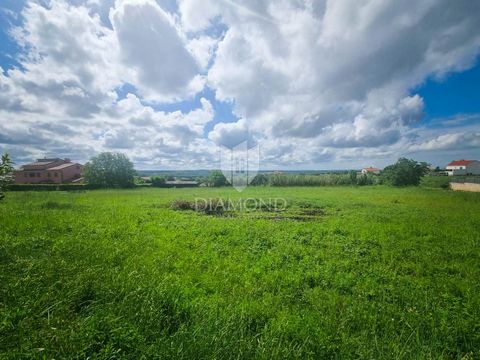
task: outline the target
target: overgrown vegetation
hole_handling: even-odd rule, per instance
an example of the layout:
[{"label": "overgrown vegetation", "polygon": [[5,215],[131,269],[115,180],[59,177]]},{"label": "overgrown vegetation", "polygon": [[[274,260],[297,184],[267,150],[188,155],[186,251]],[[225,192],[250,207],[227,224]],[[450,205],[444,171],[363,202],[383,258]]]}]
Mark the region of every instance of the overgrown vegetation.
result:
[{"label": "overgrown vegetation", "polygon": [[150,182],[151,180],[151,185],[155,187],[160,187],[164,186],[166,182],[166,178],[165,177],[155,176],[153,177],[151,177]]},{"label": "overgrown vegetation", "polygon": [[[5,198],[0,209],[0,358],[84,359],[149,358],[190,359],[195,358],[402,359],[475,359],[480,357],[480,249],[478,235],[480,224],[480,194],[443,191],[418,187],[396,188],[381,186],[367,187],[250,187],[240,194],[230,188],[102,190],[79,192],[14,192]],[[207,216],[198,212],[173,210],[170,205],[181,198],[189,204],[198,199],[285,198],[290,206],[280,215],[261,209],[257,216]],[[296,220],[303,214],[313,219],[306,221]]]},{"label": "overgrown vegetation", "polygon": [[104,152],[92,158],[84,167],[84,178],[87,183],[97,187],[110,188],[128,188],[134,186],[134,177],[136,173],[132,162],[124,154],[116,153]]},{"label": "overgrown vegetation", "polygon": [[220,187],[225,186],[228,184],[227,180],[223,174],[220,170],[215,170],[211,171],[208,177],[207,182],[208,185],[214,187]]},{"label": "overgrown vegetation", "polygon": [[334,186],[357,185],[373,185],[381,183],[381,178],[378,176],[370,174],[361,174],[359,175],[355,172],[348,172],[350,173],[334,174],[306,175],[298,174],[279,173],[277,174],[268,174],[266,184],[273,186]]},{"label": "overgrown vegetation", "polygon": [[6,153],[1,156],[0,169],[0,202],[5,196],[4,192],[7,190],[8,185],[12,183],[13,181],[13,172],[14,170],[12,161],[10,159],[9,155]]},{"label": "overgrown vegetation", "polygon": [[407,186],[411,185],[418,186],[420,183],[421,179],[428,171],[428,164],[424,162],[418,162],[412,159],[400,158],[395,164],[388,166],[384,169],[382,173],[382,177],[385,183],[390,185],[397,186]]}]

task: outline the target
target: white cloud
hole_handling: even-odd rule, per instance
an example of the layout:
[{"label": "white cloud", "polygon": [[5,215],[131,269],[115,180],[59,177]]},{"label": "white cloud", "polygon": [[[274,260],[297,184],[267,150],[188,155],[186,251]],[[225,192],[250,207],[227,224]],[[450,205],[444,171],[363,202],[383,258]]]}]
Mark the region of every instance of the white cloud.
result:
[{"label": "white cloud", "polygon": [[[22,66],[0,72],[0,149],[12,149],[20,158],[48,154],[84,159],[98,151],[116,149],[125,151],[144,166],[203,167],[215,165],[215,144],[233,146],[246,139],[258,141],[263,150],[265,167],[313,167],[317,164],[333,168],[361,164],[379,166],[404,154],[456,153],[462,149],[473,152],[478,143],[480,128],[469,116],[442,121],[439,128],[432,132],[419,121],[424,117],[425,101],[413,90],[428,78],[443,78],[453,71],[462,71],[472,66],[480,48],[480,2],[466,0],[384,1],[324,0],[237,1],[155,0],[51,0],[48,5],[31,0],[21,14],[22,24],[11,32],[22,49],[15,59]],[[207,83],[218,100],[230,102],[240,121],[216,124],[208,135],[204,132],[214,117],[215,101],[202,98],[198,104],[198,94]],[[133,85],[136,94],[116,95],[126,83]],[[169,108],[186,110],[159,111],[165,104],[182,100]]]},{"label": "white cloud", "polygon": [[452,133],[440,135],[430,140],[417,144],[415,144],[410,147],[410,151],[415,151],[424,150],[428,151],[439,150],[464,149],[475,148],[480,149],[480,131],[475,133]]},{"label": "white cloud", "polygon": [[174,19],[152,0],[125,0],[116,2],[116,7],[110,11],[110,18],[117,36],[122,60],[131,71],[125,79],[132,82],[140,89],[143,95],[154,100],[170,100],[192,95],[201,90],[204,84],[198,73],[199,69],[192,53],[187,50],[186,41],[175,24]]},{"label": "white cloud", "polygon": [[[318,136],[331,146],[376,146],[395,143],[405,135],[409,126],[418,122],[423,116],[423,99],[417,95],[409,96],[410,90],[430,76],[441,76],[450,71],[458,71],[472,65],[480,47],[480,36],[476,30],[480,25],[480,4],[469,1],[426,1],[422,2],[370,1],[365,3],[343,0],[310,2],[286,1],[272,3],[262,2],[241,2],[252,11],[238,11],[231,1],[222,1],[221,9],[210,16],[220,15],[228,27],[227,34],[219,44],[214,63],[208,74],[209,84],[216,89],[218,99],[235,100],[235,114],[246,119],[252,129],[275,136],[301,138]],[[182,19],[187,23],[191,16],[188,12]],[[253,11],[260,16],[251,16]]]}]

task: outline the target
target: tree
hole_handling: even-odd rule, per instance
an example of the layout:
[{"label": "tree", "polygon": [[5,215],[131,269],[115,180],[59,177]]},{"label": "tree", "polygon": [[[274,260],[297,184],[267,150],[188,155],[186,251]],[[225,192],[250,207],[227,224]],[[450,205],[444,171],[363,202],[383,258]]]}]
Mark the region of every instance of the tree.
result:
[{"label": "tree", "polygon": [[223,186],[227,185],[227,181],[225,177],[222,172],[218,170],[213,170],[215,171],[211,171],[208,177],[208,182],[210,186],[217,187]]},{"label": "tree", "polygon": [[352,169],[349,173],[349,176],[351,185],[356,185],[357,183],[357,172],[353,170]]},{"label": "tree", "polygon": [[136,173],[134,169],[133,164],[124,154],[118,153],[104,152],[93,158],[85,165],[84,172],[85,181],[90,184],[100,187],[112,187],[119,188],[134,187],[134,176]]},{"label": "tree", "polygon": [[257,174],[251,182],[251,185],[254,186],[263,186],[268,184],[268,179],[267,175],[260,173],[261,174]]},{"label": "tree", "polygon": [[0,200],[1,200],[5,197],[4,192],[9,184],[13,181],[13,170],[14,172],[13,164],[7,152],[1,157],[0,168]]},{"label": "tree", "polygon": [[164,186],[166,181],[165,177],[156,176],[151,178],[151,182],[152,186],[157,187],[162,187]]},{"label": "tree", "polygon": [[400,158],[395,164],[388,166],[383,170],[382,175],[383,179],[385,183],[396,186],[419,185],[421,177],[425,175],[428,171],[428,164],[424,162],[418,162],[412,159]]}]

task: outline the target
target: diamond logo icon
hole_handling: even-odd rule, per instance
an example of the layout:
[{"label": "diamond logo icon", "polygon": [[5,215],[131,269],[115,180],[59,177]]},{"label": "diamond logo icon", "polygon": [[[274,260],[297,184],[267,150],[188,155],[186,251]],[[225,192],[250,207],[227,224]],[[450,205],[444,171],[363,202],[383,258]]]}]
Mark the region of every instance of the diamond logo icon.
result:
[{"label": "diamond logo icon", "polygon": [[253,180],[258,173],[260,157],[259,154],[259,146],[257,145],[249,149],[247,140],[232,148],[221,147],[220,152],[220,161],[221,171],[231,185],[239,192],[243,191]]}]

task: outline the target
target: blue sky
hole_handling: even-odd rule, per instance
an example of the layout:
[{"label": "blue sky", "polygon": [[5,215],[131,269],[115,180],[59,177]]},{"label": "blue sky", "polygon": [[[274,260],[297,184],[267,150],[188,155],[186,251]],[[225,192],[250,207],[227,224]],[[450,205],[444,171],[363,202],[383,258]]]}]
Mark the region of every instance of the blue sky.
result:
[{"label": "blue sky", "polygon": [[287,1],[179,0],[40,0],[34,1],[4,0],[0,6],[0,66],[3,70],[0,79],[0,151],[8,151],[19,164],[41,156],[66,156],[82,162],[101,151],[125,152],[140,169],[193,169],[218,167],[220,146],[232,147],[244,141],[260,145],[262,169],[324,169],[359,168],[369,165],[383,167],[404,156],[443,166],[453,159],[480,158],[480,34],[480,3],[467,0],[434,0],[397,2],[392,0],[364,7],[353,0],[325,1]]},{"label": "blue sky", "polygon": [[415,91],[423,97],[425,104],[425,116],[424,123],[434,125],[436,119],[440,119],[455,116],[459,114],[480,114],[480,65],[477,59],[475,66],[470,69],[457,73],[450,73],[443,79],[430,78],[421,86]]}]

